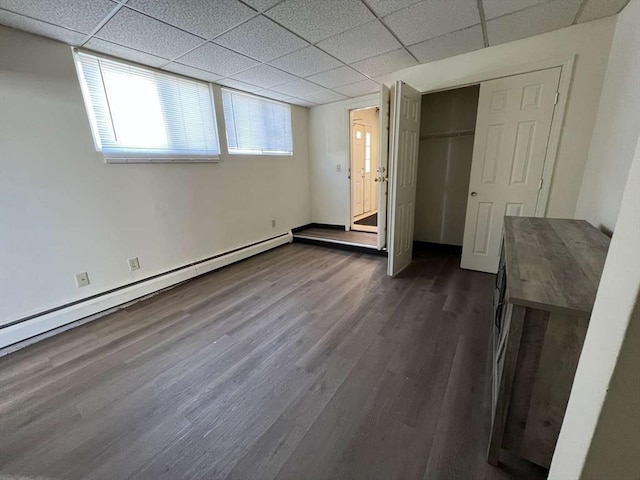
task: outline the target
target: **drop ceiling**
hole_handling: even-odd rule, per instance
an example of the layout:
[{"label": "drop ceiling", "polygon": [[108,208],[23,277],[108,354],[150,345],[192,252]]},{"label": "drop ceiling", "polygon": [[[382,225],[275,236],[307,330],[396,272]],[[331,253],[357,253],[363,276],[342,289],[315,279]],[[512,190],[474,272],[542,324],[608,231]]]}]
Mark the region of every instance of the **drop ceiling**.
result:
[{"label": "drop ceiling", "polygon": [[0,0],[0,24],[52,38],[73,46],[82,47],[180,74],[213,82],[267,97],[309,107],[375,92],[389,73],[405,68],[512,41],[618,13],[629,0],[238,0]]}]

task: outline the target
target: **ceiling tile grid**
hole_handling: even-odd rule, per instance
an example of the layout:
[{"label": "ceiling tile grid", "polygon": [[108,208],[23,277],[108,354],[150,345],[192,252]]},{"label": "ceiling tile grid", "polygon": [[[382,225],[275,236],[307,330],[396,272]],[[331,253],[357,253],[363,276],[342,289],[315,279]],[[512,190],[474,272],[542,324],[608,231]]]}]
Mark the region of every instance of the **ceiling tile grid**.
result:
[{"label": "ceiling tile grid", "polygon": [[358,81],[366,80],[366,77],[352,68],[347,66],[344,66],[307,77],[308,80],[328,88],[331,88],[357,82]]},{"label": "ceiling tile grid", "polygon": [[359,25],[373,21],[375,17],[367,7],[359,0],[286,0],[266,12],[266,15],[283,26],[289,29],[312,43],[316,43],[327,38],[351,29]]},{"label": "ceiling tile grid", "polygon": [[96,34],[97,38],[165,58],[175,58],[203,43],[201,38],[125,7],[119,10]]},{"label": "ceiling tile grid", "polygon": [[259,62],[221,46],[210,43],[206,43],[178,58],[176,62],[225,76],[230,76],[239,72],[259,65]]},{"label": "ceiling tile grid", "polygon": [[186,31],[207,39],[217,36],[253,17],[256,12],[251,8],[236,0],[182,0],[178,1],[172,0],[128,0],[127,7],[140,11],[150,16]]},{"label": "ceiling tile grid", "polygon": [[389,82],[394,72],[422,63],[430,62],[615,14],[625,7],[629,0],[0,0],[0,24],[179,74],[217,83],[278,100],[309,107],[376,92],[381,82]]},{"label": "ceiling tile grid", "polygon": [[317,46],[342,61],[348,64],[397,49],[402,46],[399,42],[380,21],[376,20],[375,21],[362,25],[319,42]]},{"label": "ceiling tile grid", "polygon": [[215,39],[215,43],[263,62],[267,62],[308,45],[306,41],[290,32],[281,26],[263,16],[258,16]]},{"label": "ceiling tile grid", "polygon": [[484,48],[484,41],[481,25],[477,25],[472,27],[443,35],[409,47],[409,49],[421,63],[426,63]]},{"label": "ceiling tile grid", "polygon": [[487,22],[487,32],[490,45],[495,45],[509,42],[558,29],[571,25],[580,7],[582,0],[553,0],[507,15],[491,20]]}]

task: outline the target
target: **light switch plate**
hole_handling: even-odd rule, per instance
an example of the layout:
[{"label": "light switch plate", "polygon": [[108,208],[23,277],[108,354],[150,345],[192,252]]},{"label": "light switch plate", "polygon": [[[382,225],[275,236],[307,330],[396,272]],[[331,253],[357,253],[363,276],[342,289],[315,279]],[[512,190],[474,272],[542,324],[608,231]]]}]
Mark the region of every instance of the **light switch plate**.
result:
[{"label": "light switch plate", "polygon": [[341,164],[337,164],[336,166],[336,170],[337,172],[341,172],[342,170],[342,166]]}]

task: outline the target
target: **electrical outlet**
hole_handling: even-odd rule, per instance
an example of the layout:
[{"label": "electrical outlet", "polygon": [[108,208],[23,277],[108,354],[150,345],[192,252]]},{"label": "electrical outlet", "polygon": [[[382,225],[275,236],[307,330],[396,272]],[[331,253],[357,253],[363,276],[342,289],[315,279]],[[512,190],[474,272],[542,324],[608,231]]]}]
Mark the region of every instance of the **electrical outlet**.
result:
[{"label": "electrical outlet", "polygon": [[78,287],[83,287],[89,285],[90,283],[89,277],[87,272],[83,272],[75,275],[75,277],[76,283]]},{"label": "electrical outlet", "polygon": [[128,263],[130,271],[138,270],[140,269],[140,265],[138,257],[133,257],[135,258],[130,258],[128,261]]},{"label": "electrical outlet", "polygon": [[276,220],[274,219],[273,218],[271,222],[272,228],[275,228],[276,226]]},{"label": "electrical outlet", "polygon": [[342,166],[341,164],[337,164],[336,166],[336,170],[338,173],[342,172]]}]

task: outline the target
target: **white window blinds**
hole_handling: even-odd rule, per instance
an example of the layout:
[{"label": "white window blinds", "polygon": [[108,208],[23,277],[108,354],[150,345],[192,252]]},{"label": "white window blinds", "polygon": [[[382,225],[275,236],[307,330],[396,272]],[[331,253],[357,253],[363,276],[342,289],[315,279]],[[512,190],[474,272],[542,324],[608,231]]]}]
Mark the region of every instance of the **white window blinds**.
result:
[{"label": "white window blinds", "polygon": [[226,89],[222,89],[223,105],[229,154],[278,155],[289,155],[293,154],[291,124],[291,113],[289,105],[240,92]]},{"label": "white window blinds", "polygon": [[196,161],[218,158],[219,146],[211,87],[206,83],[179,77],[77,51],[75,55],[79,75],[92,126],[96,148],[108,157],[130,157],[133,161],[147,159],[151,161],[172,158]]}]

